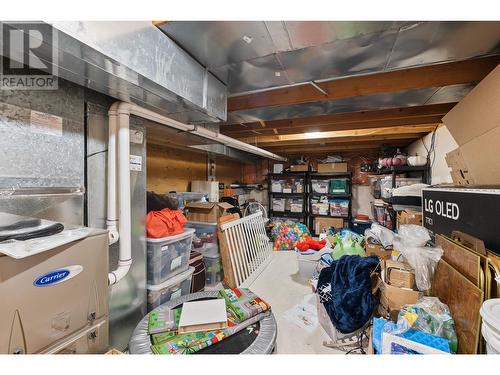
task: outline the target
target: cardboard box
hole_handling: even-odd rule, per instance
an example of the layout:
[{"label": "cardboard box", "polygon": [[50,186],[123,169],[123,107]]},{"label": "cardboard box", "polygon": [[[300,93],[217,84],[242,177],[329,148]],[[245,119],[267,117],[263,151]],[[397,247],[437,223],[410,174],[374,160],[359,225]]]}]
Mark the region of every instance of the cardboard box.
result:
[{"label": "cardboard box", "polygon": [[317,171],[320,173],[339,172],[347,172],[347,163],[343,162],[341,163],[328,163],[324,164],[318,163],[317,167]]},{"label": "cardboard box", "polygon": [[460,185],[489,185],[500,184],[500,159],[497,151],[500,140],[500,126],[487,133],[470,141],[459,148],[452,151],[446,155],[446,161],[451,170],[451,175],[454,183]]},{"label": "cardboard box", "polygon": [[408,264],[391,260],[384,260],[385,278],[385,282],[390,285],[395,286],[402,288],[415,289],[415,273],[413,269]]},{"label": "cardboard box", "polygon": [[290,167],[290,171],[295,172],[308,172],[309,170],[309,165],[307,164],[303,165],[291,165]]},{"label": "cardboard box", "polygon": [[390,259],[391,257],[392,250],[386,250],[381,246],[383,245],[368,243],[370,242],[366,242],[365,245],[365,251],[368,257],[373,255],[377,256],[381,259]]},{"label": "cardboard box", "polygon": [[382,281],[380,301],[379,309],[379,313],[383,316],[389,315],[392,317],[397,316],[397,312],[404,306],[410,304],[415,304],[422,295],[422,293],[411,289],[401,288],[396,286],[390,285]]},{"label": "cardboard box", "polygon": [[500,106],[499,102],[500,94],[500,66],[498,66],[491,72],[443,117],[442,121],[447,127],[459,146],[461,146],[486,133],[500,126]]},{"label": "cardboard box", "polygon": [[196,202],[185,203],[185,207],[187,210],[187,221],[197,221],[214,223],[218,222],[220,216],[224,215],[229,208],[234,208],[231,204],[223,202],[220,203]]},{"label": "cardboard box", "polygon": [[401,211],[397,211],[397,226],[399,229],[399,225],[403,224],[407,224],[422,225],[422,214],[420,211],[410,210],[405,210]]},{"label": "cardboard box", "polygon": [[316,234],[317,234],[321,233],[324,228],[325,230],[326,228],[327,232],[330,227],[334,227],[336,229],[342,229],[344,225],[344,220],[341,218],[324,218],[316,217],[314,220],[314,229]]},{"label": "cardboard box", "polygon": [[440,185],[422,189],[423,219],[423,226],[429,230],[432,239],[436,233],[450,237],[453,231],[459,231],[471,235],[484,241],[485,247],[497,254],[500,255],[500,237],[498,233],[498,219],[500,215],[500,186],[484,188],[471,186],[467,187]]},{"label": "cardboard box", "polygon": [[500,66],[498,66],[487,76],[447,114],[443,117],[443,121],[458,144],[459,148],[447,154],[446,159],[448,165],[452,170],[452,179],[455,184],[466,185],[480,184],[487,185],[500,184],[500,159],[498,155],[498,147],[500,140],[500,105],[498,99],[500,95]]}]

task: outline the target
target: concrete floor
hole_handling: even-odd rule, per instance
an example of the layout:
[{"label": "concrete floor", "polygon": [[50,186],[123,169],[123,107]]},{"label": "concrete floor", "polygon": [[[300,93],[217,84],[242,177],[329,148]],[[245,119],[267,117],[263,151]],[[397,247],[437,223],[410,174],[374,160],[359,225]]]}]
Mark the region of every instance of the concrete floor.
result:
[{"label": "concrete floor", "polygon": [[298,269],[295,252],[291,251],[272,252],[272,259],[270,263],[266,268],[249,287],[255,293],[268,302],[271,306],[278,325],[277,346],[277,354],[344,354],[344,352],[323,346],[323,341],[328,340],[328,337],[319,324],[314,331],[310,333],[287,320],[284,316],[285,312],[302,301],[305,296],[312,293],[311,286],[298,273]]}]

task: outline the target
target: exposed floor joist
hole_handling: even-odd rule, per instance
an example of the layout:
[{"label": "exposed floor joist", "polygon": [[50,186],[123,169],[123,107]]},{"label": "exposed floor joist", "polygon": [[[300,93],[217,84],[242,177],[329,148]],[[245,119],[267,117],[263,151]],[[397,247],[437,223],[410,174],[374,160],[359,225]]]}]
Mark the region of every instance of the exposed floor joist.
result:
[{"label": "exposed floor joist", "polygon": [[265,129],[259,125],[252,123],[246,124],[247,128],[240,125],[226,125],[221,127],[221,132],[229,136],[239,138],[243,138],[255,135],[256,130],[261,135],[268,135],[277,134],[281,135],[288,134],[303,133],[311,131],[328,131],[375,128],[381,128],[405,125],[434,124],[440,122],[442,117],[457,103],[447,103],[443,104],[398,108],[370,111],[352,112],[283,120],[268,121]]},{"label": "exposed floor joist", "polygon": [[261,145],[266,144],[273,144],[277,142],[298,141],[312,141],[316,139],[327,140],[334,140],[343,137],[355,137],[387,135],[398,135],[422,133],[428,133],[434,130],[439,123],[434,124],[414,125],[389,127],[385,128],[347,130],[323,132],[317,134],[309,134],[309,137],[301,133],[286,135],[258,136],[254,136],[241,139],[242,141],[253,144],[257,143]]},{"label": "exposed floor joist", "polygon": [[308,83],[301,85],[279,88],[251,94],[235,96],[228,99],[228,112],[265,107],[288,105],[346,98],[351,97],[435,87],[441,87],[456,84],[462,84],[480,81],[493,69],[500,63],[500,55],[492,56],[447,63],[425,66],[372,74],[338,79],[317,83],[320,88],[329,94],[326,96]]},{"label": "exposed floor joist", "polygon": [[376,135],[360,136],[354,136],[320,139],[309,139],[290,141],[280,141],[268,143],[258,143],[258,146],[270,150],[276,148],[282,148],[285,146],[304,146],[306,147],[316,145],[328,145],[363,142],[375,142],[377,143],[390,140],[409,141],[415,140],[421,138],[428,133],[412,133],[406,134],[401,134]]},{"label": "exposed floor joist", "polygon": [[[273,128],[280,129],[296,127],[315,126],[350,123],[362,123],[377,120],[396,120],[414,118],[418,118],[423,119],[427,117],[439,116],[443,116],[455,106],[456,102],[447,103],[419,106],[412,106],[377,110],[339,113],[286,119],[282,120],[278,120],[266,121],[267,128]],[[261,122],[250,122],[250,123],[226,125],[222,125],[221,130],[225,133],[229,134],[235,132],[250,130],[262,130]]]},{"label": "exposed floor joist", "polygon": [[408,146],[412,142],[386,142],[382,143],[363,143],[355,144],[333,145],[329,145],[321,147],[317,146],[313,147],[283,148],[284,149],[272,149],[283,155],[310,154],[336,153],[340,153],[358,151],[362,152],[369,150],[378,150],[383,145],[397,147],[404,147]]}]

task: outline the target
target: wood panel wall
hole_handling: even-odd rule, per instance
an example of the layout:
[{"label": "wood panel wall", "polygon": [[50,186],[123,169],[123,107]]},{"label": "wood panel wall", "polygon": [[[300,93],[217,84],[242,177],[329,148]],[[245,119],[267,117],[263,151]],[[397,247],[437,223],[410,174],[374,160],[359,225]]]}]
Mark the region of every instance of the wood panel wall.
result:
[{"label": "wood panel wall", "polygon": [[[190,191],[190,181],[195,180],[207,180],[207,154],[203,152],[199,152],[182,148],[175,148],[167,146],[154,144],[148,141],[147,148],[147,189],[159,193],[165,193],[171,191]],[[216,179],[220,182],[227,184],[242,180],[243,166],[244,164],[232,159],[216,156]]]}]

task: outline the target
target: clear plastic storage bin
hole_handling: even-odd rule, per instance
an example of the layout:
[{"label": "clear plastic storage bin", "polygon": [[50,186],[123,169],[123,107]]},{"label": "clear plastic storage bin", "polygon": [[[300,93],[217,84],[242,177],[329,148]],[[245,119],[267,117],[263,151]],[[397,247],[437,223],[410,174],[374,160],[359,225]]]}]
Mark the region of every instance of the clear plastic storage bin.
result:
[{"label": "clear plastic storage bin", "polygon": [[187,270],[177,275],[158,285],[147,285],[147,299],[148,311],[151,311],[162,304],[184,295],[186,295],[190,293],[192,277],[195,270],[195,267],[189,267]]},{"label": "clear plastic storage bin", "polygon": [[194,221],[188,221],[185,226],[185,228],[193,228],[195,231],[192,244],[192,249],[199,252],[203,254],[208,251],[213,251],[215,248],[218,253],[217,223],[198,222]]},{"label": "clear plastic storage bin", "polygon": [[221,261],[220,254],[215,252],[211,252],[204,255],[203,260],[205,264],[206,274],[206,286],[211,287],[215,286],[223,280],[223,270]]},{"label": "clear plastic storage bin", "polygon": [[290,211],[298,213],[303,212],[303,200],[301,199],[289,199]]},{"label": "clear plastic storage bin", "polygon": [[173,276],[187,270],[189,261],[193,235],[196,229],[191,228],[187,228],[182,234],[156,239],[147,238],[147,280],[148,284],[158,284],[162,283]]},{"label": "clear plastic storage bin", "polygon": [[[381,180],[380,184],[381,198],[391,198],[393,189],[392,184],[392,176],[387,176]],[[400,187],[405,186],[421,183],[421,178],[410,178],[396,177],[396,188]]]},{"label": "clear plastic storage bin", "polygon": [[311,180],[311,185],[313,193],[327,194],[328,193],[329,185],[329,181],[327,180]]},{"label": "clear plastic storage bin", "polygon": [[282,212],[285,211],[286,199],[274,198],[272,200],[272,210],[274,211],[278,211]]}]

